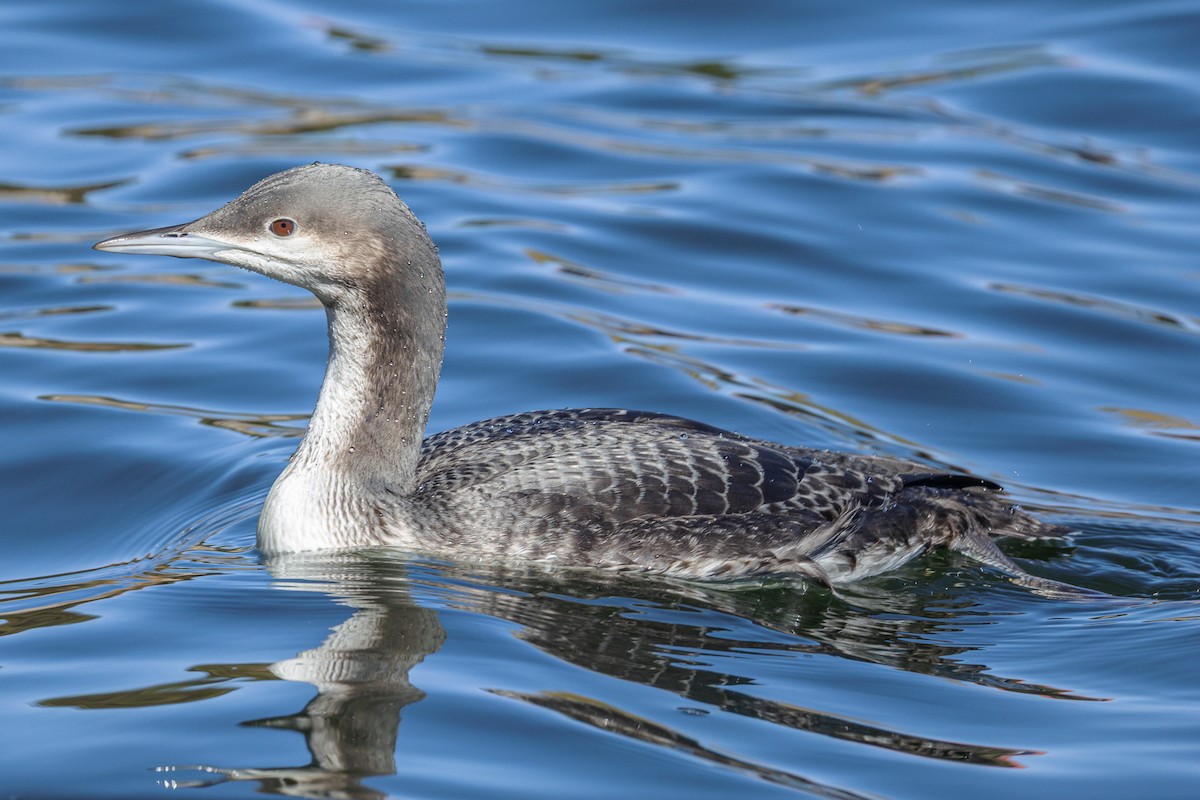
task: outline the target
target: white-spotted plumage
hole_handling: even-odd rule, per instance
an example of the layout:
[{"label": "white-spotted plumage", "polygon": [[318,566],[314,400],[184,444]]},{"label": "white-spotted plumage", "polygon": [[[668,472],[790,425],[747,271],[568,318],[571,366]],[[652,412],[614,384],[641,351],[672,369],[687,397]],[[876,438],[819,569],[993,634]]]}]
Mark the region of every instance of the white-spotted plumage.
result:
[{"label": "white-spotted plumage", "polygon": [[245,268],[312,291],[327,309],[331,357],[307,434],[267,498],[258,527],[258,546],[266,554],[323,549],[390,546],[462,559],[514,560],[659,573],[685,579],[734,579],[794,576],[825,584],[851,581],[896,567],[930,547],[949,546],[1006,572],[1015,581],[1047,592],[1070,592],[1073,588],[1029,575],[996,549],[991,536],[1040,537],[1062,532],[1006,505],[988,480],[936,473],[906,460],[815,451],[751,439],[678,417],[619,409],[556,410],[501,417],[422,438],[440,371],[446,319],[445,286],[438,253],[421,222],[377,175],[341,165],[311,164],[269,176],[221,208],[191,223],[116,237],[95,245],[99,250],[205,258]]}]

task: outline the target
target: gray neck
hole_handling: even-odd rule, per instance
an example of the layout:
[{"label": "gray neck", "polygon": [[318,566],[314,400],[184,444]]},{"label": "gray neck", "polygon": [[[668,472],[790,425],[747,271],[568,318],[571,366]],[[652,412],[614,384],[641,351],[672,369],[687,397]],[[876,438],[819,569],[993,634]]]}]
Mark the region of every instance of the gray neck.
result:
[{"label": "gray neck", "polygon": [[340,300],[326,303],[330,349],[328,364],[320,394],[306,434],[292,463],[330,471],[348,485],[379,491],[383,487],[405,495],[414,489],[419,451],[438,380],[444,348],[446,310],[444,280],[435,254],[432,262],[414,266],[388,265],[373,271],[367,284],[348,290]]}]

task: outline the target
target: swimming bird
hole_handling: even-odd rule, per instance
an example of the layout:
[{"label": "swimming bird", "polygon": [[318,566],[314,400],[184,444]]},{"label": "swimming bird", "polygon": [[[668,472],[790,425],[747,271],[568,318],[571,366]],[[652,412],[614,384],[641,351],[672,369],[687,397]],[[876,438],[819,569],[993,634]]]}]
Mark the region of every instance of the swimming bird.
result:
[{"label": "swimming bird", "polygon": [[266,498],[256,533],[262,554],[384,546],[460,559],[525,562],[657,573],[687,580],[798,578],[826,585],[850,582],[897,567],[931,547],[949,547],[1004,572],[1014,582],[1052,593],[1074,588],[1028,574],[999,550],[991,537],[1039,538],[1064,532],[1005,503],[996,484],[979,477],[942,473],[902,459],[814,450],[759,440],[672,415],[610,408],[538,411],[499,417],[424,437],[443,357],[447,308],[440,256],[424,225],[378,175],[350,166],[315,163],[269,175],[224,206],[192,222],[117,236],[94,245],[107,252],[201,258],[243,268],[308,290],[320,300],[327,314],[330,359],[306,434]]}]

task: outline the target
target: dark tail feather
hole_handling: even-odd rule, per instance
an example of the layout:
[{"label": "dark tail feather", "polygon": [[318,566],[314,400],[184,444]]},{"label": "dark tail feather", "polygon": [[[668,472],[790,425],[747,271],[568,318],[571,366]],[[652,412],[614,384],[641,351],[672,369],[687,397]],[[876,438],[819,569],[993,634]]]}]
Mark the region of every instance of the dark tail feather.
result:
[{"label": "dark tail feather", "polygon": [[[1004,491],[1001,486],[989,480],[972,476],[942,473],[915,473],[900,476],[905,488],[947,490],[956,493],[929,492],[941,499],[934,502],[948,511],[957,507],[960,511],[973,518],[975,523],[992,535],[1031,540],[1062,537],[1071,532],[1070,528],[1041,521],[994,495]],[[982,489],[987,491],[970,491]]]},{"label": "dark tail feather", "polygon": [[940,473],[921,473],[900,475],[904,488],[917,487],[925,487],[947,489],[984,488],[996,492],[1003,492],[1003,487],[991,481],[978,477],[958,474]]}]

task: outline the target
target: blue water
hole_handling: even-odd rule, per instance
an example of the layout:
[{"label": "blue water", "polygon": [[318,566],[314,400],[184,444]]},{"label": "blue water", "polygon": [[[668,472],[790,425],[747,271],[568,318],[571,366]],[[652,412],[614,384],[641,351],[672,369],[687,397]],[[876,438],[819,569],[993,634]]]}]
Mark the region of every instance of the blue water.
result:
[{"label": "blue water", "polygon": [[[0,798],[246,797],[457,798],[819,797],[824,798],[1194,798],[1200,769],[1200,48],[1200,8],[1190,2],[679,3],[182,1],[152,6],[55,0],[0,6],[0,630]],[[269,173],[315,159],[378,170],[424,219],[441,249],[451,294],[448,352],[430,430],[513,411],[564,406],[624,406],[676,413],[773,440],[902,456],[999,480],[1024,507],[1078,531],[1065,541],[1006,547],[1031,572],[1112,594],[1112,600],[1074,602],[1038,597],[965,558],[936,553],[838,594],[786,585],[727,590],[590,574],[475,567],[387,553],[261,565],[253,548],[257,507],[301,435],[325,364],[324,315],[304,293],[218,264],[93,253],[89,244],[114,233],[192,220]]]}]

